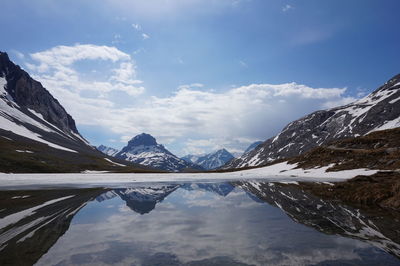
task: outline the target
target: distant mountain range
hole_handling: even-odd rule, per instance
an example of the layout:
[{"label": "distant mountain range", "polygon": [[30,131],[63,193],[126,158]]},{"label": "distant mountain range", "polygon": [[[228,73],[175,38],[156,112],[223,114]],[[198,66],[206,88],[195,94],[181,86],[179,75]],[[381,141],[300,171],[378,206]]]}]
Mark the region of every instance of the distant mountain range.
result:
[{"label": "distant mountain range", "polygon": [[129,141],[127,145],[121,151],[101,145],[98,149],[104,153],[119,159],[161,170],[172,172],[189,171],[200,171],[205,169],[193,163],[184,161],[173,154],[162,145],[157,143],[156,139],[152,136],[143,132],[142,134],[136,136]]},{"label": "distant mountain range", "polygon": [[234,158],[234,156],[225,149],[221,149],[217,151],[209,154],[199,156],[193,155],[187,155],[181,158],[182,159],[188,162],[190,162],[196,164],[200,166],[206,170],[210,170],[218,168],[226,164],[226,163]]},{"label": "distant mountain range", "polygon": [[204,155],[189,155],[179,158],[166,149],[163,145],[157,143],[156,139],[152,136],[143,132],[142,134],[136,136],[129,141],[127,145],[120,151],[114,148],[100,145],[97,149],[107,155],[139,164],[166,171],[174,172],[189,171],[199,171],[216,169],[222,166],[235,157],[225,149],[222,149],[212,153]]},{"label": "distant mountain range", "polygon": [[114,148],[102,145],[101,145],[97,147],[98,150],[105,154],[113,157],[114,156],[119,152],[119,150]]},{"label": "distant mountain range", "polygon": [[259,166],[280,159],[296,156],[318,146],[325,145],[334,140],[362,136],[374,131],[399,127],[400,125],[400,74],[391,79],[382,86],[367,96],[350,104],[325,110],[318,111],[297,120],[287,125],[278,135],[267,140],[263,143],[259,145],[253,150],[244,154],[240,157],[229,162],[223,167],[224,169],[239,168],[254,166]]},{"label": "distant mountain range", "polygon": [[95,149],[81,136],[76,127],[74,119],[70,116],[58,101],[37,81],[31,78],[29,74],[11,61],[6,53],[0,52],[0,172],[78,172],[86,170],[133,171],[144,171],[145,167],[128,163],[114,162]]}]

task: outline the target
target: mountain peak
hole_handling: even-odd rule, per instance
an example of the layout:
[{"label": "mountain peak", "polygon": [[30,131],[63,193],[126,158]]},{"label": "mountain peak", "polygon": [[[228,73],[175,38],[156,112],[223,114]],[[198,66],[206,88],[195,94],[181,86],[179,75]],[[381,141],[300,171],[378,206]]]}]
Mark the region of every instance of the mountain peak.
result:
[{"label": "mountain peak", "polygon": [[133,146],[141,146],[139,145],[148,146],[153,146],[158,145],[156,139],[152,136],[149,134],[143,133],[134,137],[128,142],[128,146],[132,147]]}]

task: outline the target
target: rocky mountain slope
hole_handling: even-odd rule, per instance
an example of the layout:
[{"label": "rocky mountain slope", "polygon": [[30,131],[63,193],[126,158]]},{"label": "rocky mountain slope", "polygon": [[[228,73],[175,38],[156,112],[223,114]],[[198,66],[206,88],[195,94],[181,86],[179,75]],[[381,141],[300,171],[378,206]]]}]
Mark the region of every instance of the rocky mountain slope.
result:
[{"label": "rocky mountain slope", "polygon": [[217,151],[212,153],[200,156],[191,155],[187,155],[187,156],[180,158],[188,162],[190,162],[196,164],[200,166],[206,170],[210,170],[218,168],[226,164],[226,163],[234,158],[234,156],[225,149],[221,149]]},{"label": "rocky mountain slope", "polygon": [[101,145],[97,147],[98,150],[107,155],[112,157],[116,155],[116,154],[120,151],[114,148],[102,145]]},{"label": "rocky mountain slope", "polygon": [[0,52],[0,172],[79,172],[85,170],[131,171],[143,169],[132,165],[128,166],[115,163],[91,146],[79,133],[73,119],[53,96],[37,81],[31,78],[29,74],[13,63],[6,53]]},{"label": "rocky mountain slope", "polygon": [[166,149],[163,145],[157,143],[156,139],[150,135],[145,133],[136,136],[129,141],[127,145],[119,152],[114,156],[119,159],[124,160],[162,170],[173,172],[188,171],[199,170],[203,170],[202,168],[191,163],[189,163],[179,158]]},{"label": "rocky mountain slope", "polygon": [[359,100],[347,105],[325,110],[318,111],[297,120],[287,125],[280,134],[267,140],[252,151],[243,155],[239,158],[233,160],[224,166],[223,169],[235,168],[239,168],[262,165],[275,160],[299,155],[315,147],[323,145],[335,140],[366,135],[368,133],[374,131],[398,127],[400,126],[400,74],[391,79],[382,86],[367,96]]},{"label": "rocky mountain slope", "polygon": [[256,142],[255,142],[250,145],[249,146],[243,153],[244,154],[249,152],[253,150],[259,145],[263,143],[263,141],[258,141]]}]

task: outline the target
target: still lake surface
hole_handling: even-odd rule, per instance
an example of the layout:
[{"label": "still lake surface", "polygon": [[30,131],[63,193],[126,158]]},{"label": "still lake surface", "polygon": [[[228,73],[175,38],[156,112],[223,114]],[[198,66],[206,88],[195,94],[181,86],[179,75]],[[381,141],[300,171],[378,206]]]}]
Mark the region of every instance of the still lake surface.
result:
[{"label": "still lake surface", "polygon": [[374,209],[361,209],[325,200],[306,193],[298,185],[250,181],[187,183],[145,183],[113,188],[62,188],[27,190],[12,190],[0,191],[0,265],[218,265],[400,265],[400,225],[398,213]]}]

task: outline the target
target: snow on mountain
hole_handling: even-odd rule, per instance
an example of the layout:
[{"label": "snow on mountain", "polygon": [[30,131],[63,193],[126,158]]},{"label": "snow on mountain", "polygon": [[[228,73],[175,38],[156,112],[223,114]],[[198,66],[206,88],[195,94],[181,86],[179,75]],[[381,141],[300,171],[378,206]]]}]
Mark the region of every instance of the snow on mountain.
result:
[{"label": "snow on mountain", "polygon": [[89,146],[89,143],[80,135],[72,118],[52,95],[38,82],[34,80],[24,71],[18,66],[11,62],[6,53],[0,52],[0,134],[3,135],[15,134],[39,142],[43,143],[53,148],[70,152],[78,152],[72,146]]},{"label": "snow on mountain", "polygon": [[156,139],[150,135],[145,133],[136,136],[129,141],[127,146],[126,146],[119,152],[114,157],[125,160],[147,166],[162,170],[174,172],[178,172],[187,169],[200,169],[193,164],[180,159],[169,151],[162,145],[157,143]]},{"label": "snow on mountain", "polygon": [[101,145],[97,147],[98,150],[107,155],[112,157],[116,155],[116,154],[120,151],[114,148],[110,147],[109,147],[102,145]]},{"label": "snow on mountain", "polygon": [[203,156],[202,156],[198,158],[197,159],[194,163],[201,166],[202,167],[207,170],[210,170],[218,168],[222,166],[235,157],[225,149],[221,149],[217,151]]},{"label": "snow on mountain", "polygon": [[204,156],[204,154],[200,155],[194,155],[191,154],[187,155],[183,157],[181,157],[181,159],[189,163],[195,163],[200,157]]},{"label": "snow on mountain", "polygon": [[239,168],[251,166],[258,166],[275,160],[299,155],[315,147],[327,144],[334,140],[362,136],[374,131],[385,129],[395,128],[400,126],[400,74],[391,79],[382,86],[367,96],[350,104],[343,106],[315,112],[288,124],[278,135],[267,140],[252,151],[244,154],[240,157],[231,161],[223,167],[224,169],[233,168]]}]

